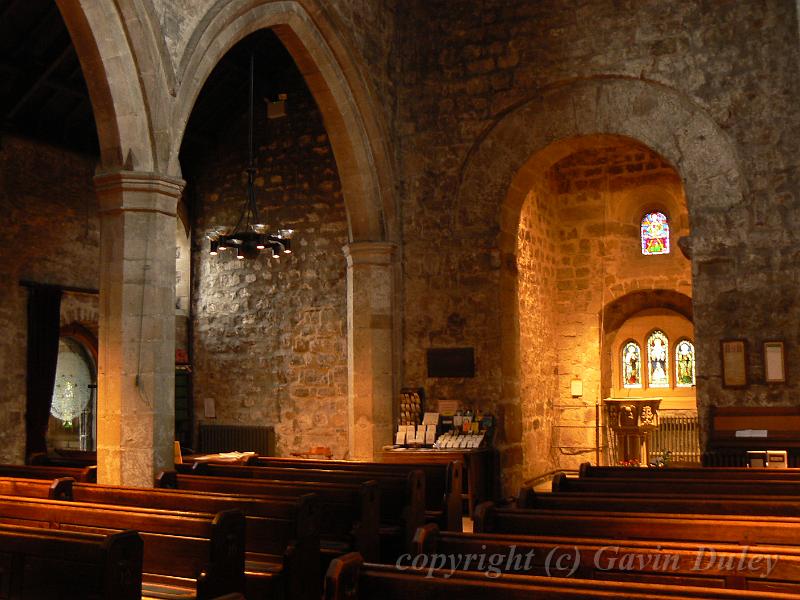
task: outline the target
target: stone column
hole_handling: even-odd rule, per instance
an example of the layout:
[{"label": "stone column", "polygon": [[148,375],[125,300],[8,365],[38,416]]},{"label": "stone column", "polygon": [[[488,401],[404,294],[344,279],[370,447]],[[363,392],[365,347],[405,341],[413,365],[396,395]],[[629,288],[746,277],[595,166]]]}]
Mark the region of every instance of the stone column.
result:
[{"label": "stone column", "polygon": [[394,390],[393,379],[393,299],[394,291],[393,256],[394,244],[382,242],[353,242],[343,248],[347,261],[348,384],[349,458],[372,460],[379,454],[383,445],[392,443],[392,402]]},{"label": "stone column", "polygon": [[97,438],[98,482],[106,484],[152,487],[156,473],[173,465],[174,412],[175,252],[176,205],[185,182],[158,174],[119,171],[98,175],[95,179],[100,215],[100,300]]}]

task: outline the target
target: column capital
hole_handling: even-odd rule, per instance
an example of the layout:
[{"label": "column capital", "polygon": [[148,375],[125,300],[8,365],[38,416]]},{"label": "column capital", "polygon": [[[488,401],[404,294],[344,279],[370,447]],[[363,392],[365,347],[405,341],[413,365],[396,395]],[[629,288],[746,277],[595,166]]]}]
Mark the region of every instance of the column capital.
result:
[{"label": "column capital", "polygon": [[344,253],[347,261],[348,268],[361,264],[386,266],[391,264],[394,256],[395,244],[390,242],[382,242],[361,241],[357,242],[352,242],[342,247]]},{"label": "column capital", "polygon": [[170,216],[176,216],[177,202],[181,195],[185,184],[184,180],[158,173],[119,170],[97,174],[94,178],[95,187],[98,197],[100,213],[123,211],[150,212],[158,212]]}]

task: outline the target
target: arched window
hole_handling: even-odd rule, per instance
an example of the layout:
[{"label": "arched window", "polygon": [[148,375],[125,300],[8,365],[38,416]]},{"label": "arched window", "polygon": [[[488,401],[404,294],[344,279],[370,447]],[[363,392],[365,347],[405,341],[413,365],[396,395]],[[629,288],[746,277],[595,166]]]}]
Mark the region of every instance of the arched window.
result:
[{"label": "arched window", "polygon": [[624,388],[642,388],[641,367],[641,351],[639,345],[633,341],[629,341],[623,347],[621,357],[621,364],[622,382]]},{"label": "arched window", "polygon": [[688,340],[682,340],[676,345],[675,352],[675,373],[676,387],[691,387],[695,385],[695,350],[693,344]]},{"label": "arched window", "polygon": [[660,212],[652,212],[644,215],[641,221],[641,246],[643,255],[651,255],[668,254],[670,251],[669,228],[669,223],[666,215]]},{"label": "arched window", "polygon": [[93,450],[93,411],[94,413],[92,386],[94,382],[94,364],[88,353],[75,338],[62,336],[59,341],[59,351],[50,412],[52,419],[48,428],[48,445],[58,448]]},{"label": "arched window", "polygon": [[656,330],[648,337],[647,342],[648,380],[649,387],[654,388],[665,388],[669,387],[669,358],[668,339],[662,331]]}]

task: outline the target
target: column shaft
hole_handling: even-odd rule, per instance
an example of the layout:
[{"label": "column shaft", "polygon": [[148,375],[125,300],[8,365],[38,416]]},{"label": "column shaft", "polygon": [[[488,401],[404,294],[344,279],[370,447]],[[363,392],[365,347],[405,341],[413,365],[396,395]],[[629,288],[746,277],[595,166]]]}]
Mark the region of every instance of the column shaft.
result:
[{"label": "column shaft", "polygon": [[151,487],[156,472],[172,466],[174,430],[175,230],[176,207],[184,182],[156,174],[121,171],[99,175],[95,178],[100,210],[100,309],[98,375],[98,416],[97,433],[98,479],[99,483]]},{"label": "column shaft", "polygon": [[379,454],[382,446],[392,442],[393,354],[393,271],[392,258],[394,245],[382,242],[354,242],[343,248],[347,261],[348,383],[349,458],[372,460]]}]

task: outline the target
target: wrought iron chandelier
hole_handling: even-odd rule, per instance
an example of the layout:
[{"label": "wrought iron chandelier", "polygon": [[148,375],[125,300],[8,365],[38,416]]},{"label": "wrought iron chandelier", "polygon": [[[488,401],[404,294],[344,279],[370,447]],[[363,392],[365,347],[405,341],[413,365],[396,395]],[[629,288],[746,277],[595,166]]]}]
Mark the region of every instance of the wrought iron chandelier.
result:
[{"label": "wrought iron chandelier", "polygon": [[232,230],[216,229],[207,235],[210,241],[210,254],[215,256],[224,251],[235,251],[237,259],[253,258],[259,256],[262,251],[270,250],[273,258],[280,258],[281,254],[290,254],[293,229],[280,229],[275,233],[266,233],[266,225],[260,220],[256,201],[254,184],[256,170],[254,162],[253,140],[254,80],[254,53],[251,51],[250,62],[249,103],[248,121],[249,131],[249,156],[247,172],[246,198],[238,222]]}]

